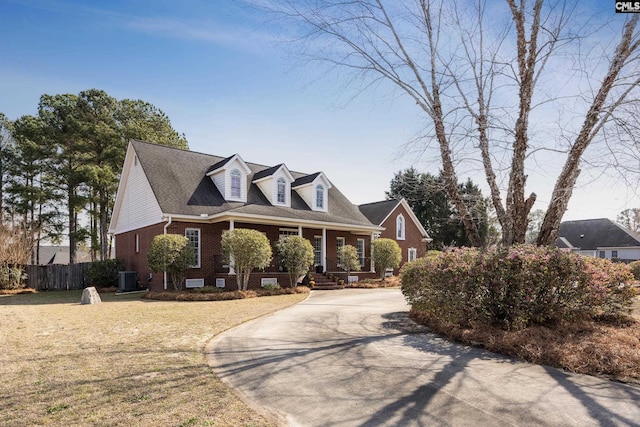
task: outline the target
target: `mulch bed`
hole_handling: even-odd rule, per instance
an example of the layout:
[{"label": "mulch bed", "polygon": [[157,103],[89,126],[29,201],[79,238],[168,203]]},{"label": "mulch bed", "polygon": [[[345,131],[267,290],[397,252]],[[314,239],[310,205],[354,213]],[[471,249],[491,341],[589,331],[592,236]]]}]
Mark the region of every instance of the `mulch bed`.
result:
[{"label": "mulch bed", "polygon": [[552,326],[532,326],[519,331],[507,331],[488,325],[476,325],[471,328],[466,328],[412,311],[410,316],[417,322],[427,326],[431,331],[458,342],[527,361],[532,363],[552,366],[573,372],[606,377],[613,380],[640,385],[640,322],[631,316],[623,316],[595,321],[586,321],[566,323]]}]

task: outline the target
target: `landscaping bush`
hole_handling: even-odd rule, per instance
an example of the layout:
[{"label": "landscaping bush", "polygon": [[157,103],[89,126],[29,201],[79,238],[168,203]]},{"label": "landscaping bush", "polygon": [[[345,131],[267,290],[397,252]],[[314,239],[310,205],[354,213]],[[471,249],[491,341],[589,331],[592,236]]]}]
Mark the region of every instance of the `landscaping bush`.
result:
[{"label": "landscaping bush", "polygon": [[267,289],[232,291],[225,290],[221,291],[197,292],[192,291],[172,292],[163,291],[159,292],[149,292],[142,294],[141,298],[153,300],[172,301],[220,301],[242,299],[259,297],[303,293],[309,293],[310,289],[305,286],[298,286],[294,288]]},{"label": "landscaping bush", "polygon": [[628,265],[635,279],[635,280],[640,281],[640,260],[638,261],[634,261],[629,264]]},{"label": "landscaping bush", "polygon": [[118,259],[106,259],[108,260],[96,261],[91,264],[88,274],[91,284],[100,287],[118,287],[118,272],[125,270],[125,264],[124,260]]},{"label": "landscaping bush", "polygon": [[631,303],[635,290],[631,284],[632,277],[629,269],[622,264],[615,264],[608,260],[589,258],[552,248],[529,245],[521,245],[503,249],[498,249],[482,253],[474,249],[457,249],[417,260],[404,266],[402,272],[402,290],[407,300],[412,306],[412,310],[436,317],[444,321],[465,326],[481,323],[497,325],[504,329],[521,329],[533,324],[547,324],[567,320],[575,320],[604,315],[616,315]]},{"label": "landscaping bush", "polygon": [[0,289],[7,290],[14,290],[22,288],[25,286],[25,282],[27,278],[26,274],[20,266],[15,266],[4,264],[0,264]]}]

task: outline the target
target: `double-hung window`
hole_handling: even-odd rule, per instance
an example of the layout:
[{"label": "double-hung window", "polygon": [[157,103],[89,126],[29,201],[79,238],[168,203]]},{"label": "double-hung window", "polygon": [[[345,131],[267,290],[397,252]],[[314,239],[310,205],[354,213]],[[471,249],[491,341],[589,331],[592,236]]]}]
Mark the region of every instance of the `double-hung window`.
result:
[{"label": "double-hung window", "polygon": [[200,268],[201,264],[201,254],[200,256],[201,248],[201,236],[200,229],[192,228],[187,228],[185,231],[185,235],[188,239],[194,250],[195,256],[196,261],[192,268]]},{"label": "double-hung window", "polygon": [[230,172],[231,180],[231,197],[236,198],[241,198],[241,173],[238,169],[234,169]]},{"label": "double-hung window", "polygon": [[324,187],[321,185],[317,185],[316,188],[316,208],[320,209],[324,209]]},{"label": "double-hung window", "polygon": [[360,263],[360,267],[363,268],[365,263],[365,240],[363,239],[357,239],[357,253]]},{"label": "double-hung window", "polygon": [[314,264],[315,266],[322,265],[323,265],[322,254],[322,237],[320,236],[314,236]]},{"label": "double-hung window", "polygon": [[343,237],[337,237],[336,240],[336,245],[337,263],[340,268],[342,266],[344,262],[343,257],[341,253],[341,249],[345,246],[345,238]]},{"label": "double-hung window", "polygon": [[277,203],[281,204],[285,204],[286,202],[286,184],[285,179],[281,177],[277,181]]}]

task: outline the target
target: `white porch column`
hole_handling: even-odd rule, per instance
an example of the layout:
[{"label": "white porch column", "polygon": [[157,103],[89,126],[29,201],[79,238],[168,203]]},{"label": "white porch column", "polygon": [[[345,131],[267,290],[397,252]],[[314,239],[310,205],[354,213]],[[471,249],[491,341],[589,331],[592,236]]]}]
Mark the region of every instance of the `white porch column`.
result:
[{"label": "white porch column", "polygon": [[303,230],[301,225],[299,225],[298,228],[298,236],[302,237],[303,235]]},{"label": "white porch column", "polygon": [[[229,229],[230,231],[234,230],[235,226],[235,223],[233,219],[230,219],[229,223],[230,223]],[[235,269],[230,265],[229,267],[229,274],[235,274]],[[230,263],[231,264],[233,260],[233,258],[231,258],[230,261]]]},{"label": "white porch column", "polygon": [[327,261],[326,254],[327,256],[326,243],[326,228],[322,228],[322,236],[321,253],[321,257],[323,268],[323,272],[327,272]]}]

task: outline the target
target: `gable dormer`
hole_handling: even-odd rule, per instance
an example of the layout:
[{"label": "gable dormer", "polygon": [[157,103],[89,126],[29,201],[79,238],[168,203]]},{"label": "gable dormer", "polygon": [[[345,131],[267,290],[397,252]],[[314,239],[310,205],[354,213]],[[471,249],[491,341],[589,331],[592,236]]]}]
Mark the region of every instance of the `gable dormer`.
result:
[{"label": "gable dormer", "polygon": [[251,172],[251,170],[239,155],[236,154],[213,165],[209,170],[206,175],[210,177],[226,201],[242,202],[247,203],[247,177]]},{"label": "gable dormer", "polygon": [[253,183],[257,185],[262,192],[272,205],[279,206],[291,207],[291,185],[294,179],[285,164],[280,164],[256,173],[253,178]]},{"label": "gable dormer", "polygon": [[295,180],[291,186],[301,197],[313,211],[328,212],[328,191],[332,186],[328,179],[326,177],[322,171],[311,175],[304,176]]}]

